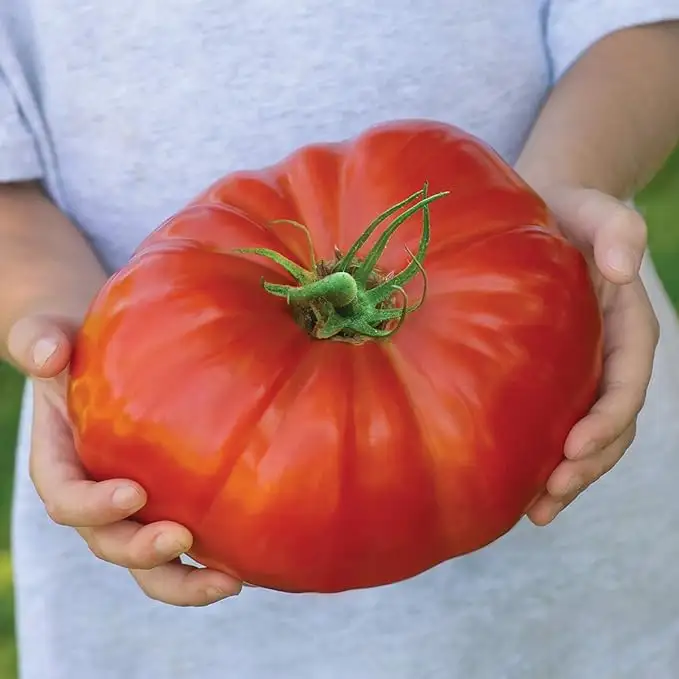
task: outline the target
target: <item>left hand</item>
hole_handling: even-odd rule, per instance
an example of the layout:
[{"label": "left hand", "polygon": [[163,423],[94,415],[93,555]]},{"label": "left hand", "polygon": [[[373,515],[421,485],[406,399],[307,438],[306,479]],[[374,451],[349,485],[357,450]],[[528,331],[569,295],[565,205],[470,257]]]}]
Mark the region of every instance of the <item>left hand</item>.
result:
[{"label": "left hand", "polygon": [[646,246],[646,224],[638,213],[618,200],[593,189],[558,186],[540,192],[556,217],[564,234],[581,249],[591,263],[593,279],[603,312],[605,352],[603,377],[600,397],[587,415],[573,427],[565,443],[563,460],[549,478],[545,491],[530,508],[527,516],[537,525],[547,525],[585,489],[611,469],[622,457],[635,437],[637,417],[644,403],[651,376],[655,351],[659,337],[659,325],[645,288],[639,276],[639,270]]}]

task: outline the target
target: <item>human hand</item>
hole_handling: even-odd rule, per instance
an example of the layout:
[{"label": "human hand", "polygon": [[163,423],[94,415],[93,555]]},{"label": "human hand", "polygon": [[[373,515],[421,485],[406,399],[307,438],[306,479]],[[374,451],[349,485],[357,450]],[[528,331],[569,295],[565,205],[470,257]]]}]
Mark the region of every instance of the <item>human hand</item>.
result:
[{"label": "human hand", "polygon": [[554,187],[540,192],[556,217],[564,234],[585,253],[591,264],[591,271],[603,313],[605,353],[603,378],[600,397],[587,416],[574,426],[565,443],[563,460],[548,480],[545,491],[530,508],[528,516],[536,525],[546,525],[590,485],[610,470],[622,457],[635,437],[637,416],[643,406],[652,371],[654,356],[659,336],[659,325],[644,286],[639,277],[639,271],[646,244],[646,225],[638,213],[621,202],[596,190],[573,187]]},{"label": "human hand", "polygon": [[50,517],[57,523],[75,528],[97,557],[128,569],[141,588],[150,598],[178,606],[200,606],[210,604],[239,592],[242,584],[220,572],[182,564],[178,558],[192,547],[192,535],[185,527],[167,520],[143,526],[129,518],[146,503],[146,493],[137,483],[123,479],[96,482],[89,480],[76,455],[66,408],[66,390],[73,335],[78,323],[69,320],[35,316],[22,319],[13,326],[8,339],[8,349],[14,361],[32,379],[34,404],[30,461],[30,475]]}]

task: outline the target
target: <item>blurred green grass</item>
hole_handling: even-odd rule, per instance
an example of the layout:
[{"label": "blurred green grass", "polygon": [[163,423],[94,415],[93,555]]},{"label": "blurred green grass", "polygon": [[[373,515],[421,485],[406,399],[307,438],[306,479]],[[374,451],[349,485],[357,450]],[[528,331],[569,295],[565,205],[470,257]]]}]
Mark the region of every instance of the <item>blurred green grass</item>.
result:
[{"label": "blurred green grass", "polygon": [[23,383],[22,378],[5,363],[0,362],[0,679],[13,679],[16,675],[16,656],[14,640],[14,611],[9,548],[10,516],[14,462],[14,448],[18,424],[21,391]]},{"label": "blurred green grass", "polygon": [[[22,378],[6,364],[0,363],[0,679],[14,679],[16,675],[16,654],[14,640],[14,614],[9,546],[9,524],[14,460],[13,456],[18,424]],[[661,276],[675,305],[679,308],[679,150],[652,183],[638,198],[637,202],[649,225],[649,241],[652,254]]]},{"label": "blurred green grass", "polygon": [[679,146],[663,170],[637,199],[638,206],[646,218],[649,228],[649,245],[656,266],[675,308],[679,308]]}]

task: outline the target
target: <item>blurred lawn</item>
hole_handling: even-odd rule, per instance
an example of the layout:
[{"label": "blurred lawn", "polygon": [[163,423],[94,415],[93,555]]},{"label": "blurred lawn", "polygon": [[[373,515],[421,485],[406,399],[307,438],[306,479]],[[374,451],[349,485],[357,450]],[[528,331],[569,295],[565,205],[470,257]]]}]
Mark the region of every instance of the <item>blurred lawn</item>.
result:
[{"label": "blurred lawn", "polygon": [[[11,574],[9,551],[9,520],[13,466],[13,453],[16,435],[22,379],[5,364],[0,363],[0,679],[13,679],[16,675],[16,658],[13,629],[13,608]],[[679,150],[655,180],[637,200],[649,224],[651,251],[662,278],[675,305],[679,308]]]},{"label": "blurred lawn", "polygon": [[9,523],[13,469],[13,452],[18,421],[20,396],[23,379],[4,363],[0,362],[0,679],[13,679],[16,675],[16,656],[14,644],[12,585],[9,552]]}]

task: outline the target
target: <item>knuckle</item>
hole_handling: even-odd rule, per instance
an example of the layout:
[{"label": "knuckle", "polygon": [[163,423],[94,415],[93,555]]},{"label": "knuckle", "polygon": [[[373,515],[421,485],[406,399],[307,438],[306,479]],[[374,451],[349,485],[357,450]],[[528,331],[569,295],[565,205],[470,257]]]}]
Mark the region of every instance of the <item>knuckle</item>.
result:
[{"label": "knuckle", "polygon": [[129,572],[144,595],[148,598],[155,601],[160,601],[154,588],[149,586],[148,581],[148,573],[142,572],[134,568],[128,568]]},{"label": "knuckle", "polygon": [[103,561],[110,562],[110,560],[107,556],[104,549],[103,549],[100,541],[96,537],[92,536],[88,536],[86,542],[91,553],[97,558]]},{"label": "knuckle", "polygon": [[[628,423],[631,418],[636,418],[643,408],[645,404],[647,397],[648,390],[646,387],[639,390],[638,394],[634,398],[630,400],[630,404],[628,412],[630,413],[630,417],[628,419]],[[621,435],[625,433],[622,431]]]},{"label": "knuckle", "polygon": [[600,449],[608,445],[612,442],[620,435],[622,427],[619,426],[616,416],[603,409],[593,409],[592,414],[596,416],[596,434],[592,437],[596,443],[598,448]]},{"label": "knuckle", "polygon": [[35,469],[34,455],[32,450],[31,452],[29,462],[29,477],[31,481],[35,487],[40,496],[40,490]]},{"label": "knuckle", "polygon": [[618,456],[607,459],[602,465],[596,478],[594,481],[599,480],[605,476],[610,473],[620,460],[625,451],[623,449]]},{"label": "knuckle", "polygon": [[582,483],[579,487],[574,494],[573,499],[574,500],[581,496],[594,482],[597,479],[593,478],[585,478]]},{"label": "knuckle", "polygon": [[632,424],[643,407],[647,394],[648,384],[632,386],[627,381],[609,380],[606,385],[606,404],[602,400],[593,407],[591,412],[597,417],[597,428],[600,433],[600,438],[603,442],[612,443],[626,432],[627,428]]},{"label": "knuckle", "polygon": [[141,572],[150,575],[151,570],[164,563],[151,548],[145,545],[140,547],[133,539],[126,547],[125,552],[125,566],[131,570]]},{"label": "knuckle", "polygon": [[44,500],[44,504],[46,512],[50,519],[56,524],[65,526],[70,525],[69,513],[63,502],[60,498],[56,498],[52,499],[48,499]]},{"label": "knuckle", "polygon": [[130,569],[147,572],[156,566],[147,559],[140,558],[133,553],[130,553],[130,549],[123,549],[117,559],[116,563],[121,566]]},{"label": "knuckle", "polygon": [[[158,586],[152,573],[134,568],[136,569],[129,569],[130,573],[145,596],[152,601],[168,604],[174,603],[171,599],[163,595],[162,587]],[[179,605],[175,603],[174,605]]]},{"label": "knuckle", "polygon": [[568,496],[568,501],[569,503],[573,502],[589,489],[591,485],[595,483],[601,477],[600,469],[594,469],[590,467],[587,471],[583,473],[579,480],[578,486],[571,491]]},{"label": "knuckle", "polygon": [[133,552],[127,555],[126,563],[127,567],[133,569],[147,572],[162,564],[158,562],[158,560],[154,555],[148,554],[138,554]]},{"label": "knuckle", "polygon": [[614,467],[620,459],[625,450],[621,448],[619,454],[609,456],[602,460],[600,467],[597,471],[596,477],[591,481],[597,480],[609,473]]},{"label": "knuckle", "polygon": [[642,215],[636,210],[628,209],[628,228],[637,235],[646,238],[648,230],[646,221]]},{"label": "knuckle", "polygon": [[32,446],[29,458],[29,477],[42,501],[45,502],[45,500],[39,473],[36,467],[37,466],[35,450],[35,446]]},{"label": "knuckle", "polygon": [[589,482],[586,484],[585,488],[611,471],[620,461],[632,444],[636,436],[637,424],[635,419],[603,452],[599,457],[598,465],[592,471]]},{"label": "knuckle", "polygon": [[658,346],[661,334],[661,328],[659,320],[655,313],[652,313],[651,316],[650,325],[654,350]]},{"label": "knuckle", "polygon": [[164,603],[169,603],[155,588],[144,583],[139,584],[142,591],[147,598],[153,601]]},{"label": "knuckle", "polygon": [[581,498],[582,496],[597,479],[591,479],[586,482],[567,502],[567,506],[571,505]]},{"label": "knuckle", "polygon": [[192,603],[192,607],[199,608],[204,608],[209,606],[215,603],[215,597],[211,596],[209,592],[205,591],[200,593],[199,598],[196,602]]},{"label": "knuckle", "polygon": [[[628,409],[629,417],[627,418],[628,428],[634,422],[646,403],[648,392],[648,383],[642,387],[640,387],[635,395],[631,397]],[[623,435],[624,431],[620,433]]]},{"label": "knuckle", "polygon": [[119,540],[109,534],[100,535],[100,529],[94,529],[86,532],[83,536],[92,554],[99,559],[108,563],[125,568],[137,567],[133,560],[127,552],[124,545],[120,544]]},{"label": "knuckle", "polygon": [[629,443],[626,443],[623,439],[619,442],[616,442],[607,455],[602,458],[601,463],[597,472],[596,479],[598,479],[609,473],[618,463],[622,458],[629,447]]},{"label": "knuckle", "polygon": [[115,560],[110,553],[110,546],[105,538],[100,535],[100,530],[96,529],[78,529],[81,536],[85,541],[91,553],[97,558],[105,562],[116,564]]},{"label": "knuckle", "polygon": [[626,206],[623,206],[619,219],[616,220],[617,229],[631,239],[638,245],[643,246],[647,243],[648,231],[646,222],[642,215],[637,211]]}]

